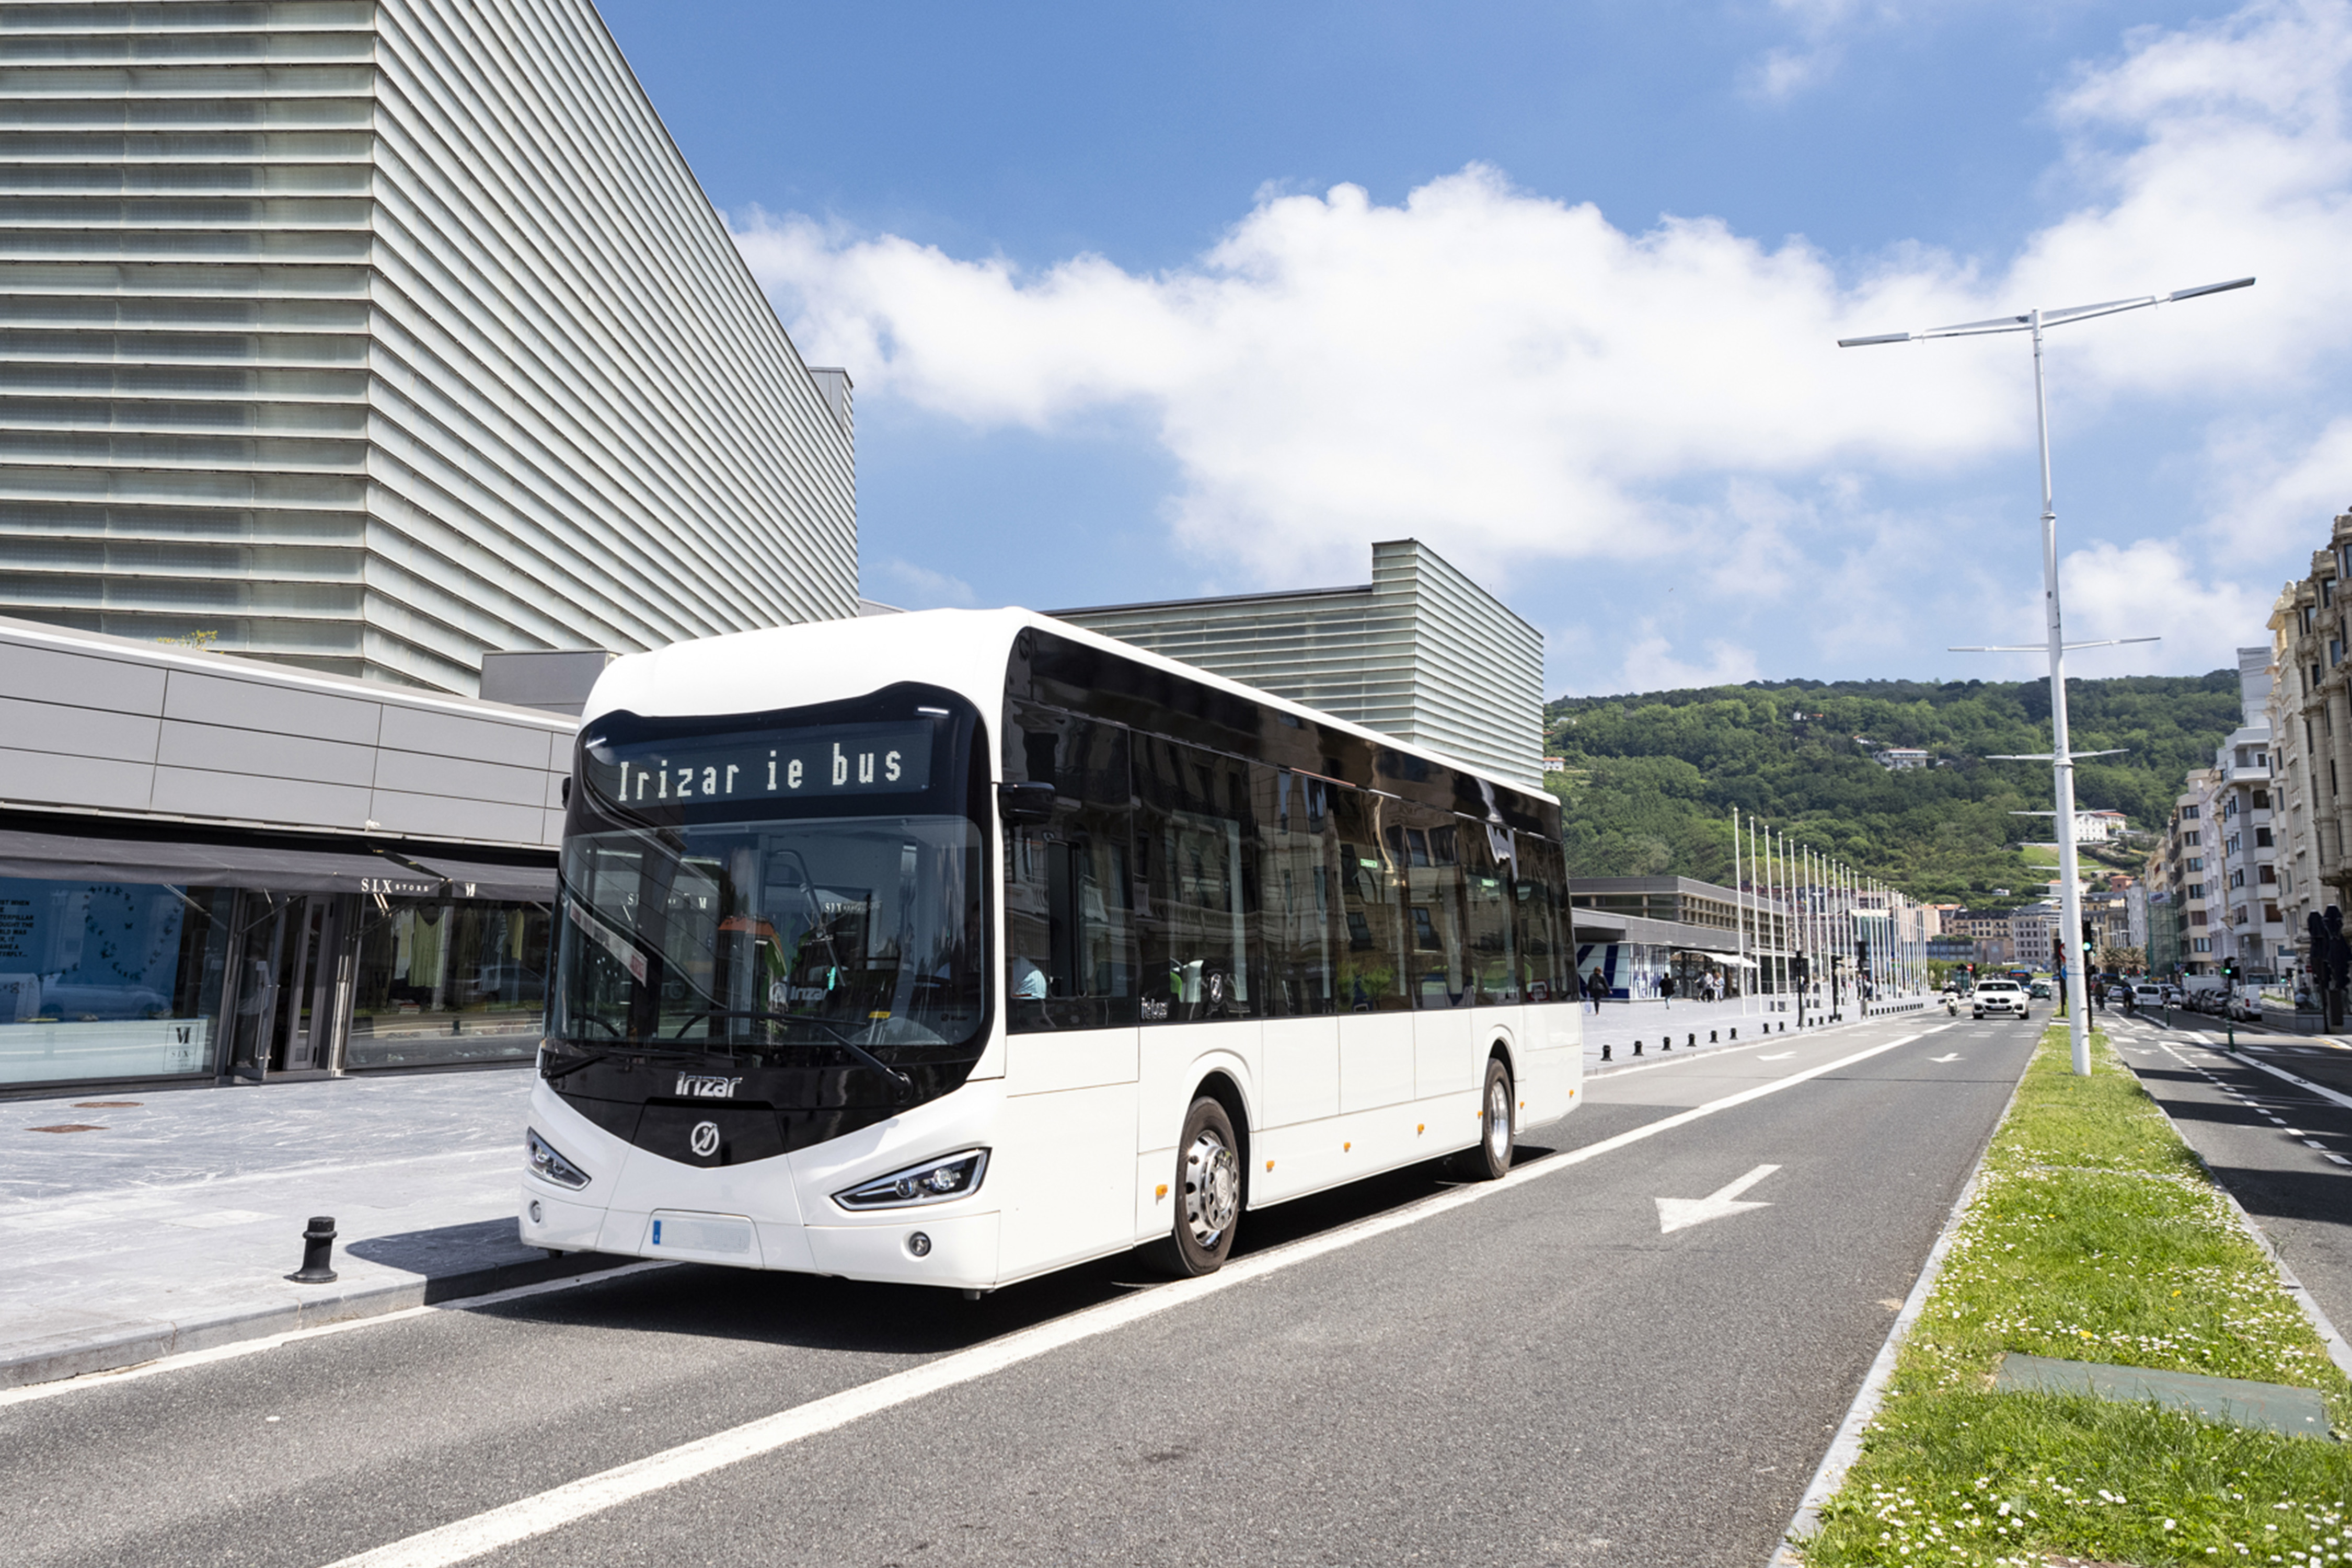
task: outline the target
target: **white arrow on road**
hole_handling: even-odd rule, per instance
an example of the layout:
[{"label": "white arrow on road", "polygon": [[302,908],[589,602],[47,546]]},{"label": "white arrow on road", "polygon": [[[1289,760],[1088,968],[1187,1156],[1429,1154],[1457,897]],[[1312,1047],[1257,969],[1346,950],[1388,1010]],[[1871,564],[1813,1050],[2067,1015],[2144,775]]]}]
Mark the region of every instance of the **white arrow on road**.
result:
[{"label": "white arrow on road", "polygon": [[1771,1205],[1759,1201],[1738,1201],[1738,1195],[1782,1167],[1776,1164],[1762,1164],[1705,1198],[1697,1200],[1656,1197],[1662,1235],[1736,1213]]},{"label": "white arrow on road", "polygon": [[1927,1059],[1932,1062],[1939,1064],[1948,1063],[1961,1059],[1958,1053],[1953,1053],[1941,1057]]},{"label": "white arrow on road", "polygon": [[1756,1059],[1759,1061],[1773,1061],[1789,1058],[1797,1053],[1793,1051],[1760,1056]]}]

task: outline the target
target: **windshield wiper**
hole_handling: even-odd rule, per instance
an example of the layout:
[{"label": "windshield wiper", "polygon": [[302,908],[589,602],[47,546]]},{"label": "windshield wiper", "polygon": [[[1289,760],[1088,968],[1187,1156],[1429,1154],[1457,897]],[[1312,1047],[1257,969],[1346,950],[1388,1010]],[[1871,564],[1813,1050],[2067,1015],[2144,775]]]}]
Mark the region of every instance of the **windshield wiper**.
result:
[{"label": "windshield wiper", "polygon": [[689,1017],[671,1038],[675,1041],[681,1039],[686,1030],[697,1023],[709,1019],[746,1018],[778,1021],[811,1025],[828,1033],[835,1044],[865,1065],[892,1080],[903,1098],[912,1093],[915,1088],[911,1078],[879,1058],[851,1039],[843,1026],[824,1019],[804,1015],[758,1010],[708,1010]]},{"label": "windshield wiper", "polygon": [[542,1078],[545,1081],[553,1082],[604,1059],[604,1053],[596,1052],[585,1055],[580,1059],[551,1069],[542,1068]]}]

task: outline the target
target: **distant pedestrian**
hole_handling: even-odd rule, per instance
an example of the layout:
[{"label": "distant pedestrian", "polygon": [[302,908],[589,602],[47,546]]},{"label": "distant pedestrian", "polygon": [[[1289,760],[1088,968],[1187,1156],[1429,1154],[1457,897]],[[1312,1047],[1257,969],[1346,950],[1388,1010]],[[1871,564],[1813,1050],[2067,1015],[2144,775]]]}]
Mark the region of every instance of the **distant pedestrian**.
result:
[{"label": "distant pedestrian", "polygon": [[1601,1002],[1607,994],[1609,988],[1599,971],[1595,970],[1585,976],[1582,984],[1584,994],[1595,1015],[1600,1014]]},{"label": "distant pedestrian", "polygon": [[1658,984],[1658,993],[1670,1011],[1672,995],[1675,994],[1675,983],[1673,973],[1669,972],[1661,976]]}]

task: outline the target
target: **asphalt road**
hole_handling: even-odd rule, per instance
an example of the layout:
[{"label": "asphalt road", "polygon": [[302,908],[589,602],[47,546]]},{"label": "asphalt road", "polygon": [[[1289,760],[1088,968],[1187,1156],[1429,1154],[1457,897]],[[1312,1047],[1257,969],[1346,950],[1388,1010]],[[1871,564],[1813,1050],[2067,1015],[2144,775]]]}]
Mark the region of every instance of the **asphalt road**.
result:
[{"label": "asphalt road", "polygon": [[[656,1268],[475,1310],[433,1310],[250,1354],[0,1406],[0,1539],[15,1564],[325,1564],[530,1498],[540,1531],[475,1560],[500,1564],[1513,1563],[1761,1564],[1770,1552],[2012,1089],[2040,1024],[1952,1022],[1935,1013],[1592,1079],[1585,1106],[1528,1139],[1511,1182],[1462,1190],[1424,1168],[1248,1217],[1226,1288],[1143,1287],[1131,1262],[1096,1265],[971,1302],[945,1293],[684,1267]],[[870,1396],[911,1367],[950,1373],[1020,1330],[1077,1331],[1101,1331],[581,1517],[549,1490],[829,1395]],[[1596,1147],[1685,1111],[1916,1034],[1912,1042],[1620,1145]],[[1703,1199],[1768,1164],[1735,1212],[1664,1234],[1657,1198]]]},{"label": "asphalt road", "polygon": [[2194,1031],[2144,1024],[2116,1028],[2116,1038],[2128,1063],[2219,1180],[2253,1217],[2339,1332],[2352,1331],[2352,1109],[2249,1064],[2264,1061],[2342,1094],[2352,1080],[2352,1053],[2291,1036],[2240,1029],[2238,1053],[2226,1051],[2217,1025]]}]

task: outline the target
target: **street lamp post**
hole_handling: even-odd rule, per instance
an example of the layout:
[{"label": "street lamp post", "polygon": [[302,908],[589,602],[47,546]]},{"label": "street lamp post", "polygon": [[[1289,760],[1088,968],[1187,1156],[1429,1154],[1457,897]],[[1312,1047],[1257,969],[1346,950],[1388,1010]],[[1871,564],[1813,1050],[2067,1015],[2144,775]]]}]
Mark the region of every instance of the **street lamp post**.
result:
[{"label": "street lamp post", "polygon": [[[2064,931],[2078,932],[2082,920],[2074,829],[2074,754],[2070,749],[2063,657],[2067,648],[2063,634],[2042,339],[2046,329],[2095,318],[2245,288],[2256,281],[2250,277],[2151,296],[2048,310],[2036,308],[2023,314],[1927,330],[1838,340],[1841,348],[2022,331],[2032,335],[2042,506],[2041,515],[2048,664],[2052,707],[2055,834],[2059,848]],[[2090,1071],[2084,955],[2077,950],[2065,973],[2073,1071],[2085,1077]]]}]

